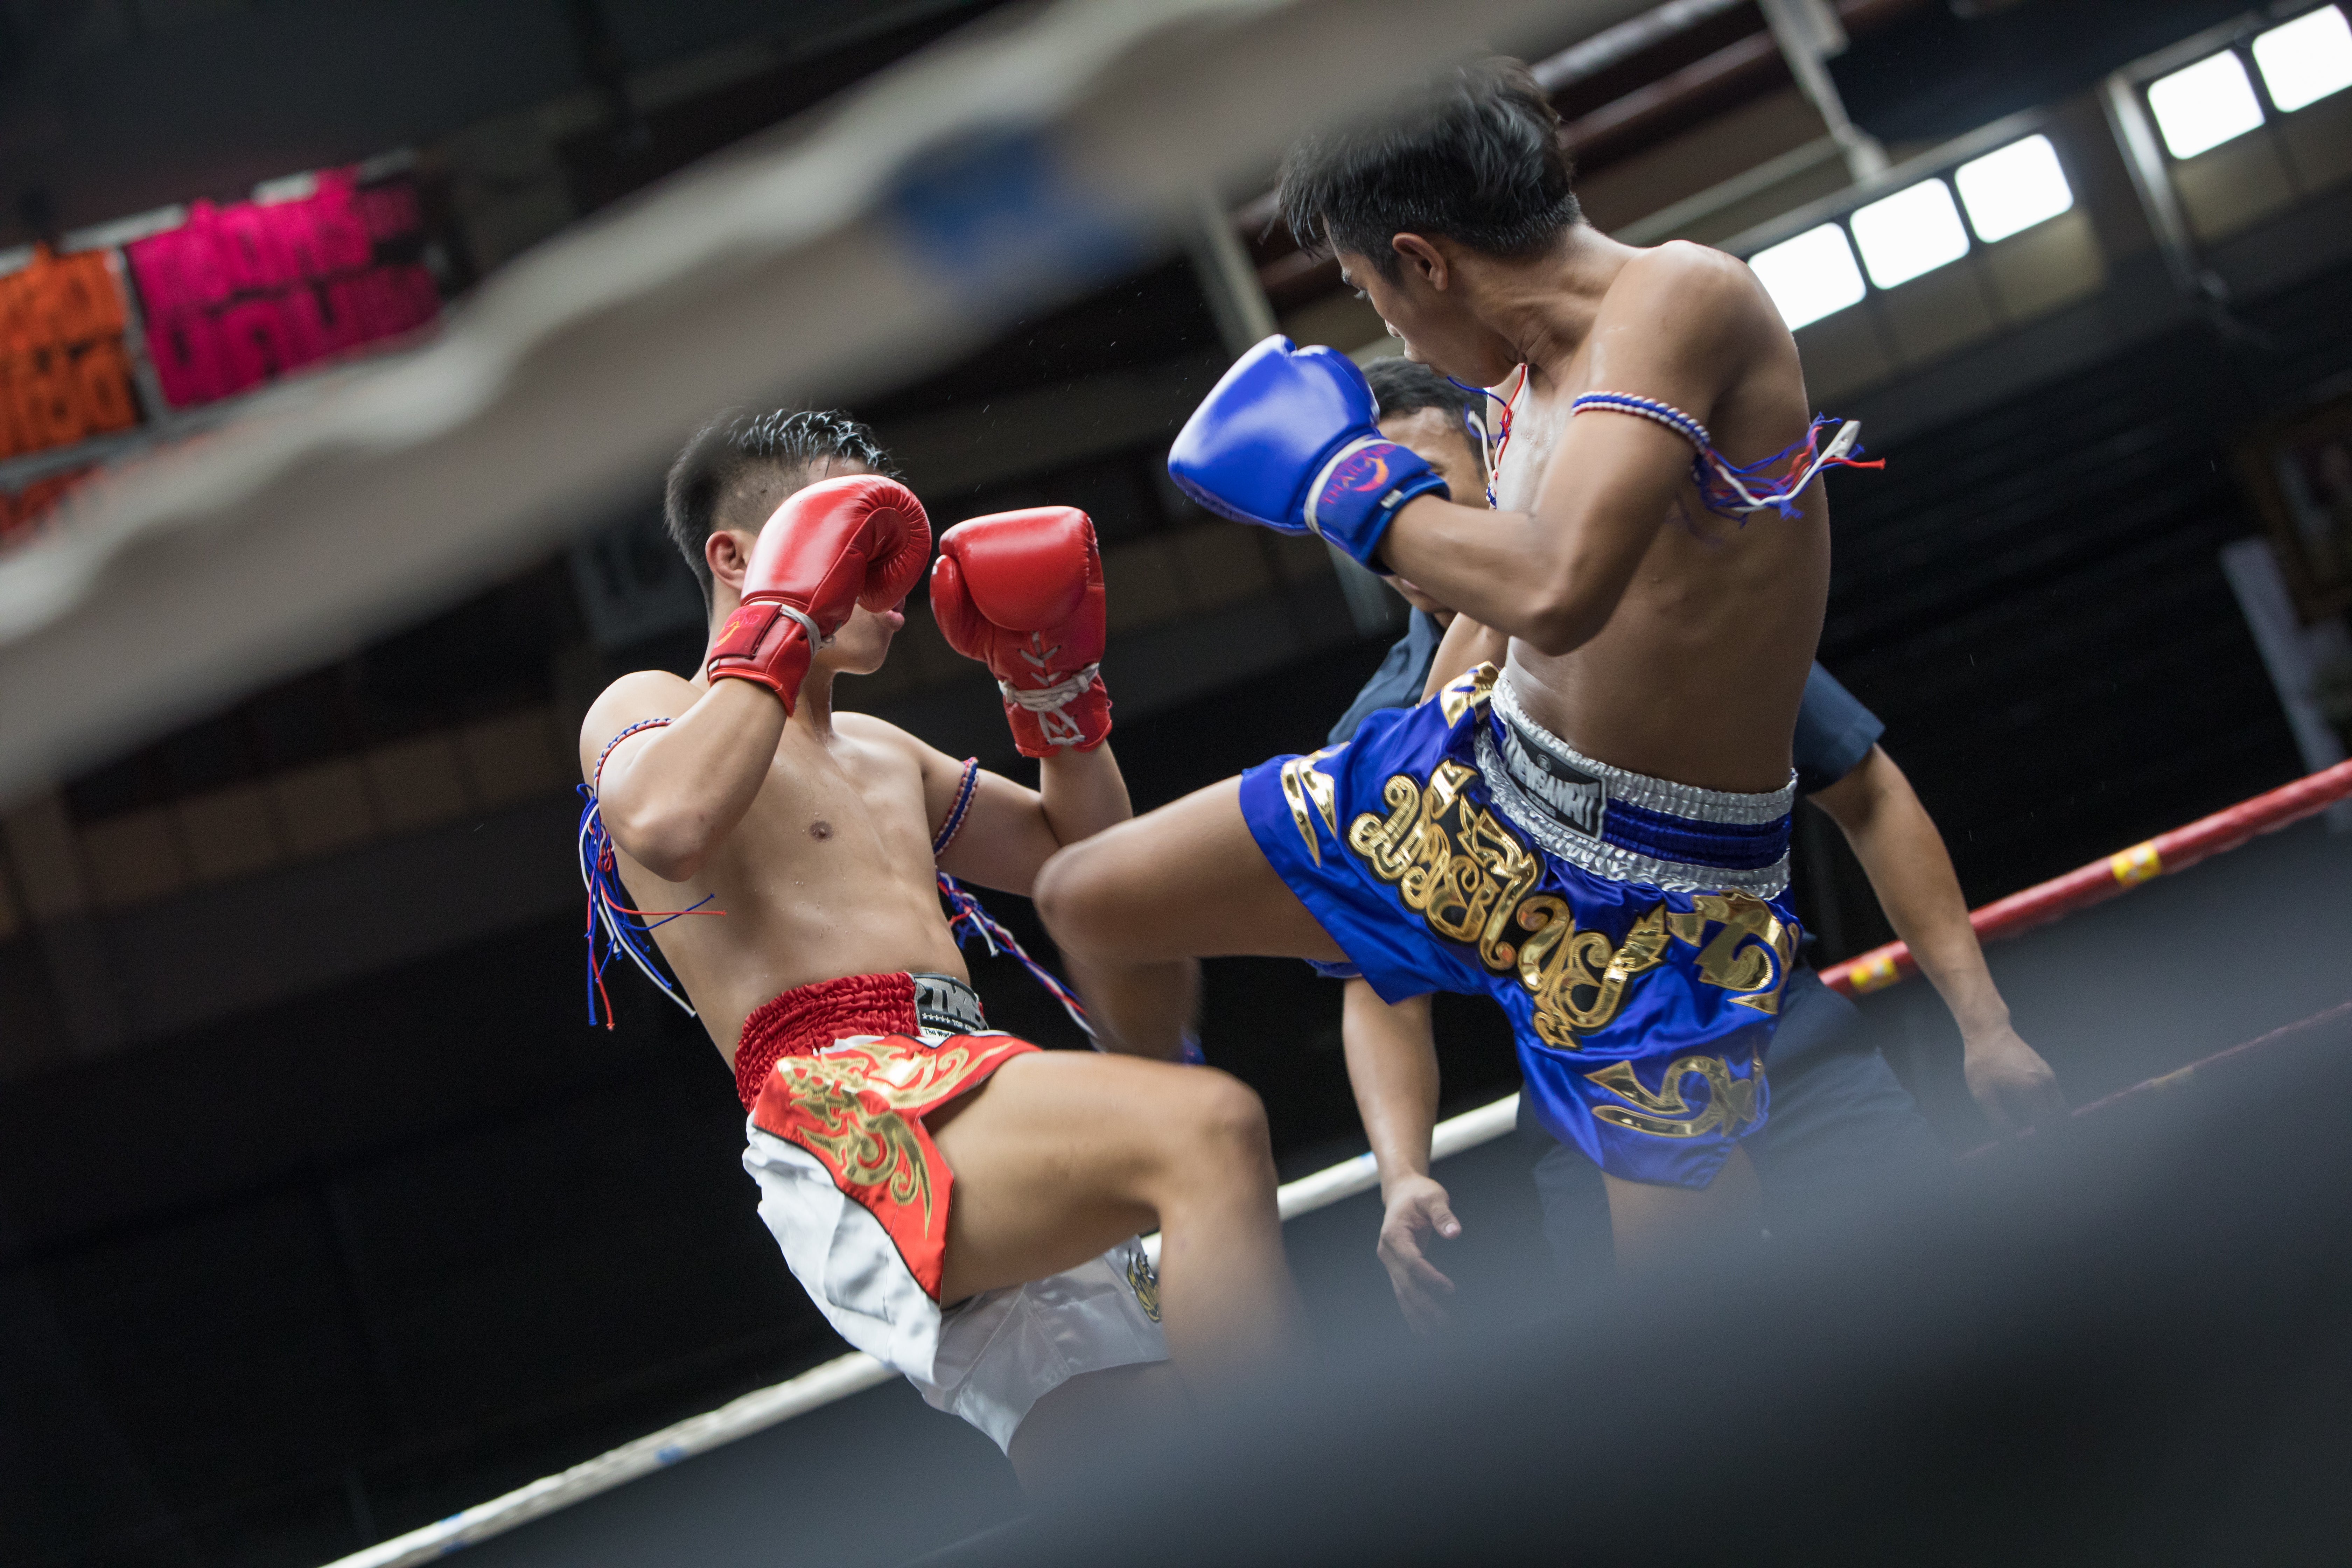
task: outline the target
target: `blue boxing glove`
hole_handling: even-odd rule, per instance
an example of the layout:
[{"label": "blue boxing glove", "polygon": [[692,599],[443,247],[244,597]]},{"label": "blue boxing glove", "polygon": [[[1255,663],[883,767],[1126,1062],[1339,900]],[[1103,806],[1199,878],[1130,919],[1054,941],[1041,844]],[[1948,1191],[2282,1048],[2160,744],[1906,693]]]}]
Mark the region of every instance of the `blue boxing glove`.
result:
[{"label": "blue boxing glove", "polygon": [[1190,418],[1171,447],[1168,468],[1176,486],[1204,507],[1228,518],[1290,532],[1315,532],[1378,572],[1381,542],[1396,512],[1409,500],[1429,492],[1451,499],[1446,485],[1421,457],[1379,435],[1377,401],[1359,367],[1328,346],[1297,351],[1288,339],[1276,334],[1258,343],[1232,366]]}]

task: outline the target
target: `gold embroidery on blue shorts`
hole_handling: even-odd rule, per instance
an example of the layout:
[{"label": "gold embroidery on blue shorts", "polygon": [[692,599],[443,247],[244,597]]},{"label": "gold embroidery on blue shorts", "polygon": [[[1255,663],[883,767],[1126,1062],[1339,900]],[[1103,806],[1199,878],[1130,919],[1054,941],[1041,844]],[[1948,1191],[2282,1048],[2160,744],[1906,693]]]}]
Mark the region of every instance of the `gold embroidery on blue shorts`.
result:
[{"label": "gold embroidery on blue shorts", "polygon": [[[1737,1136],[1742,1127],[1758,1121],[1758,1101],[1764,1071],[1761,1059],[1753,1061],[1749,1078],[1736,1079],[1723,1058],[1692,1055],[1676,1058],[1664,1070],[1656,1093],[1643,1087],[1631,1062],[1622,1061],[1586,1075],[1586,1079],[1638,1109],[1600,1103],[1591,1109],[1595,1118],[1630,1131],[1668,1138],[1694,1138],[1719,1129],[1726,1136]],[[1704,1077],[1708,1088],[1707,1104],[1695,1113],[1680,1091],[1681,1079],[1694,1074]]]},{"label": "gold embroidery on blue shorts", "polygon": [[1335,783],[1314,765],[1341,749],[1336,746],[1286,761],[1279,771],[1280,784],[1296,825],[1316,866],[1322,866],[1319,844],[1308,810],[1310,803],[1336,843],[1339,839]]},{"label": "gold embroidery on blue shorts", "polygon": [[[1695,895],[1691,912],[1668,912],[1665,927],[1676,940],[1700,949],[1696,963],[1703,982],[1744,994],[1734,997],[1735,1004],[1768,1015],[1777,1015],[1781,988],[1801,937],[1796,924],[1780,921],[1769,904],[1751,894],[1737,892]],[[1706,931],[1709,925],[1721,926],[1710,939]]]},{"label": "gold embroidery on blue shorts", "polygon": [[1567,901],[1551,895],[1538,895],[1522,901],[1517,912],[1517,922],[1534,932],[1522,946],[1517,967],[1519,979],[1534,996],[1534,1029],[1546,1044],[1566,1050],[1578,1049],[1577,1036],[1603,1029],[1620,1011],[1632,981],[1664,962],[1667,952],[1664,905],[1655,906],[1636,922],[1621,944],[1613,944],[1600,931],[1578,929]]},{"label": "gold embroidery on blue shorts", "polygon": [[1541,877],[1542,862],[1491,815],[1465,797],[1465,787],[1479,776],[1472,768],[1450,761],[1439,763],[1424,787],[1409,774],[1395,774],[1382,786],[1388,818],[1366,812],[1350,824],[1347,842],[1379,878],[1394,885],[1402,900],[1441,936],[1475,946],[1486,967],[1503,974],[1513,972],[1518,951],[1505,937],[1511,913]]},{"label": "gold embroidery on blue shorts", "polygon": [[1498,675],[1496,667],[1489,661],[1479,665],[1443,688],[1438,695],[1442,713],[1449,727],[1459,722],[1465,712],[1489,702]]},{"label": "gold embroidery on blue shorts", "polygon": [[[1534,1032],[1554,1049],[1577,1050],[1579,1037],[1605,1028],[1621,1011],[1634,980],[1664,963],[1673,941],[1698,949],[1695,968],[1701,983],[1737,993],[1734,1005],[1777,1015],[1780,991],[1800,937],[1794,922],[1783,922],[1766,901],[1743,892],[1696,895],[1690,911],[1673,910],[1662,900],[1639,918],[1620,943],[1591,929],[1579,929],[1570,904],[1555,895],[1532,892],[1543,873],[1543,860],[1465,792],[1478,773],[1464,764],[1442,760],[1424,783],[1405,773],[1391,776],[1381,789],[1388,814],[1361,813],[1349,826],[1346,843],[1438,935],[1475,947],[1482,963],[1494,973],[1516,975],[1532,996]],[[1303,837],[1317,849],[1307,800],[1330,821],[1327,793],[1330,782],[1301,758],[1285,765],[1282,781]]]}]

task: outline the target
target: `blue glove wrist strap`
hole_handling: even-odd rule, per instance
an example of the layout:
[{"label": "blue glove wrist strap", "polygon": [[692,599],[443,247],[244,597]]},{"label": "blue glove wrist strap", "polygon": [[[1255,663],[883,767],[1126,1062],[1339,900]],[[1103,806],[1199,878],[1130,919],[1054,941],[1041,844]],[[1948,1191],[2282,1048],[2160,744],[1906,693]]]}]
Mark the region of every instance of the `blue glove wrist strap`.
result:
[{"label": "blue glove wrist strap", "polygon": [[1447,485],[1412,450],[1376,436],[1365,436],[1345,444],[1326,464],[1307,493],[1302,519],[1307,528],[1375,571],[1383,570],[1378,560],[1379,545],[1396,512],[1410,500],[1432,492],[1451,498]]}]

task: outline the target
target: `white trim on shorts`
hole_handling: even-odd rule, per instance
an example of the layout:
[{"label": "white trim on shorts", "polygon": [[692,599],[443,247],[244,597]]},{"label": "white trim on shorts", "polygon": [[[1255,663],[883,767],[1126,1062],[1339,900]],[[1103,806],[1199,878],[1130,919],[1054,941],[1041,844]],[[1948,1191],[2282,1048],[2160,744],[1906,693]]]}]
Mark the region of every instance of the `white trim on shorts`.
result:
[{"label": "white trim on shorts", "polygon": [[839,1189],[814,1155],[748,1121],[744,1166],[761,1188],[759,1211],[793,1271],[833,1327],[851,1344],[903,1373],[931,1406],[958,1415],[1005,1448],[1036,1401],[1071,1377],[1113,1367],[1165,1360],[1168,1353],[1160,1326],[1144,1310],[1133,1281],[1149,1270],[1139,1242],[1132,1239],[1075,1268],[1025,1285],[981,1293],[943,1310],[918,1284],[878,1218]]}]

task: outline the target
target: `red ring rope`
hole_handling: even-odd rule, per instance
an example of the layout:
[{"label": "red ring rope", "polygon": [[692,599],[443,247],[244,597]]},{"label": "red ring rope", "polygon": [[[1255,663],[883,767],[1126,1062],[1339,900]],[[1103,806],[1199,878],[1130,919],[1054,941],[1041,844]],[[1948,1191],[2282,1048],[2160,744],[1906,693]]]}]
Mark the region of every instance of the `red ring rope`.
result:
[{"label": "red ring rope", "polygon": [[[2159,876],[2177,873],[2208,858],[2240,847],[2254,837],[2307,817],[2352,795],[2352,761],[2347,761],[1978,909],[1970,918],[1980,942],[2010,937],[2104,900]],[[1897,941],[1822,970],[1822,979],[1832,988],[1851,996],[1886,988],[1918,971],[1906,943]]]}]

